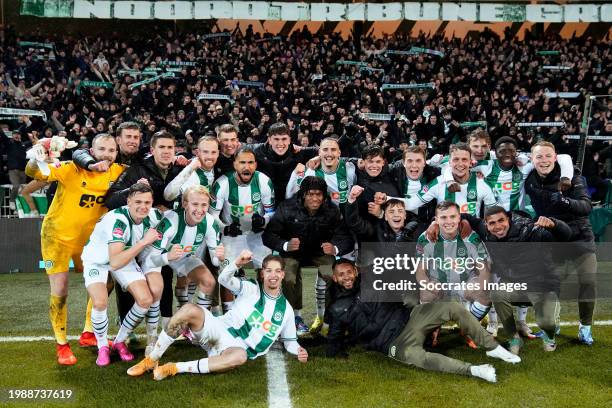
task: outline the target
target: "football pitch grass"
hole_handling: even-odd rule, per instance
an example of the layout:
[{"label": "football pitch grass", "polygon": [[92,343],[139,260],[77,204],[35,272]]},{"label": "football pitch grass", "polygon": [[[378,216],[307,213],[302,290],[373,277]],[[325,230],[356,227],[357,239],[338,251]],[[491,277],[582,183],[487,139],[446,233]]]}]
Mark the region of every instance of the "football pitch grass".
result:
[{"label": "football pitch grass", "polygon": [[[497,384],[463,376],[429,372],[400,364],[379,353],[352,348],[347,359],[329,359],[325,357],[325,347],[315,339],[307,339],[300,342],[308,349],[310,357],[307,364],[301,364],[290,355],[285,355],[287,376],[291,401],[293,407],[419,407],[424,406],[487,407],[608,407],[612,405],[612,372],[611,368],[612,325],[594,327],[595,344],[591,347],[581,345],[576,341],[577,326],[563,326],[556,353],[544,353],[540,340],[527,340],[521,354],[523,362],[515,366],[486,357],[484,350],[469,350],[456,332],[443,332],[440,344],[434,351],[475,364],[493,363],[497,370]],[[110,366],[101,369],[95,365],[96,350],[92,348],[79,348],[76,341],[71,342],[79,363],[71,367],[61,367],[55,362],[53,341],[5,341],[11,336],[52,336],[48,318],[48,283],[44,273],[21,273],[12,275],[0,274],[0,406],[149,407],[268,407],[268,384],[265,358],[256,359],[229,373],[214,375],[180,375],[157,383],[150,375],[132,379],[125,372],[132,364],[114,360]],[[69,294],[69,335],[78,335],[82,329],[86,296],[81,277],[72,273]],[[37,389],[72,390],[73,398],[64,401],[7,402],[8,389]],[[178,341],[164,355],[162,362],[195,360],[206,356],[202,349]],[[305,319],[308,323],[312,320],[314,308],[314,270],[304,270]],[[600,300],[596,309],[595,320],[612,320],[612,301]],[[563,302],[561,316],[563,321],[577,321],[576,302]],[[113,336],[117,329],[112,323],[117,313],[112,295],[109,304],[110,331]],[[139,344],[130,346],[138,361],[144,354],[144,343],[141,339]],[[531,309],[528,321],[534,321]]]}]

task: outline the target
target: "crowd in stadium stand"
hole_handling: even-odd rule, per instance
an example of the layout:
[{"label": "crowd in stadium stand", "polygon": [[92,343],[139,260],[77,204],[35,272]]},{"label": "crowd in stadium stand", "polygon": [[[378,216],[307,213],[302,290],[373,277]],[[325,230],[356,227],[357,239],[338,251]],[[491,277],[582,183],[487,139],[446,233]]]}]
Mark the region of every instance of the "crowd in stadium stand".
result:
[{"label": "crowd in stadium stand", "polygon": [[[503,134],[515,138],[524,152],[539,138],[553,142],[559,152],[576,156],[577,140],[562,137],[579,134],[586,94],[610,94],[610,42],[588,39],[530,38],[529,33],[523,42],[501,37],[487,30],[478,39],[449,40],[440,36],[412,38],[395,36],[384,39],[343,40],[339,35],[321,36],[302,29],[285,38],[255,35],[250,28],[235,31],[231,37],[204,38],[204,34],[156,32],[145,38],[121,38],[113,35],[81,38],[18,35],[9,28],[5,30],[0,67],[0,106],[46,111],[48,121],[32,116],[26,121],[8,122],[9,128],[19,130],[23,142],[65,131],[65,136],[87,147],[96,133],[111,131],[122,121],[133,120],[142,124],[145,147],[151,135],[162,128],[171,132],[188,153],[196,140],[226,122],[237,126],[241,141],[265,141],[268,127],[276,121],[287,121],[295,145],[316,146],[323,137],[345,134],[354,139],[353,149],[343,153],[356,156],[366,144],[377,143],[384,147],[389,160],[400,156],[399,148],[426,139],[429,157],[436,153],[447,153],[450,144],[465,138],[466,131],[460,123],[485,121],[493,142]],[[583,172],[599,201],[606,192],[602,178],[612,177],[612,165],[609,142],[590,141]],[[175,78],[167,78],[129,90],[129,85],[151,76],[134,77],[121,71],[163,67],[164,60],[194,62],[198,65],[185,67]],[[594,107],[589,134],[612,135],[610,111],[599,105]],[[435,82],[434,92],[380,91],[382,83],[424,83]],[[387,55],[386,50],[406,50],[413,46],[444,51],[444,58],[433,55]],[[360,119],[356,112],[394,113],[394,120],[381,122]],[[565,122],[565,127],[517,127],[516,122],[552,122]],[[236,102],[197,99],[201,93],[226,94]],[[546,98],[546,92],[581,92],[577,99]],[[53,50],[19,45],[20,40],[55,44]],[[112,82],[112,88],[79,87],[80,81]],[[234,85],[235,80],[263,82],[263,88]],[[370,70],[354,65],[335,64],[341,60],[366,62]],[[562,71],[541,69],[544,65],[572,67]],[[541,50],[560,50],[560,55],[538,55]]]}]

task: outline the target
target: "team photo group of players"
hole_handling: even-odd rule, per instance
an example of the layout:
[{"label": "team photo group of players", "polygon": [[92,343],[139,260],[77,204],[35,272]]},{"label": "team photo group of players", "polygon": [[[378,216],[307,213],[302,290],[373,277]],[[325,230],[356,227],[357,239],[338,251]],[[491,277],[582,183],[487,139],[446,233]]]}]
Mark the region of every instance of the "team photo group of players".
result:
[{"label": "team photo group of players", "polygon": [[[41,228],[41,250],[50,284],[49,318],[55,335],[57,362],[64,366],[78,363],[67,341],[67,303],[70,260],[83,276],[89,300],[80,346],[98,347],[97,366],[109,366],[113,352],[123,361],[135,360],[127,344],[137,326],[145,322],[147,342],[144,358],[126,372],[133,377],[152,371],[156,381],[181,373],[224,372],[267,353],[276,341],[304,364],[309,355],[297,340],[307,334],[325,337],[328,357],[344,356],[354,343],[420,368],[472,376],[496,383],[496,370],[491,364],[473,365],[425,349],[425,344],[435,347],[442,324],[457,323],[468,346],[484,348],[488,357],[519,364],[522,340],[539,337],[545,351],[554,352],[559,326],[560,271],[575,271],[578,277],[579,341],[591,346],[597,264],[593,235],[588,217],[592,207],[585,183],[568,155],[557,155],[551,142],[536,142],[529,152],[519,152],[516,139],[501,136],[493,145],[486,131],[480,129],[469,134],[466,141],[451,145],[448,155],[428,157],[426,146],[405,146],[395,162],[387,162],[384,150],[374,145],[364,147],[361,157],[344,157],[341,139],[324,138],[317,147],[296,147],[285,123],[270,126],[266,143],[241,145],[234,125],[219,125],[216,136],[202,136],[197,143],[197,155],[191,160],[176,155],[174,135],[161,130],[153,135],[147,150],[142,149],[140,125],[127,121],[119,126],[115,135],[97,134],[89,150],[75,150],[72,161],[54,163],[41,143],[33,146],[25,173],[39,181],[58,183],[57,192]],[[414,278],[422,285],[413,302],[362,301],[360,294],[363,242],[411,243],[419,257],[485,260],[459,272],[452,266],[418,267]],[[487,242],[580,242],[573,252],[560,259],[549,254],[515,255],[487,249]],[[207,351],[207,357],[185,362],[158,364],[172,343],[183,338]],[[511,284],[530,281],[530,291],[443,290],[455,284],[484,281]],[[119,333],[109,342],[109,295],[115,290],[120,321]],[[316,318],[309,328],[302,317],[303,295],[316,297]],[[315,282],[302,283],[301,267],[317,267]],[[531,305],[540,331],[532,332],[525,319]],[[257,279],[246,279],[243,267],[255,268]],[[498,331],[508,343],[502,346],[496,340]]]}]

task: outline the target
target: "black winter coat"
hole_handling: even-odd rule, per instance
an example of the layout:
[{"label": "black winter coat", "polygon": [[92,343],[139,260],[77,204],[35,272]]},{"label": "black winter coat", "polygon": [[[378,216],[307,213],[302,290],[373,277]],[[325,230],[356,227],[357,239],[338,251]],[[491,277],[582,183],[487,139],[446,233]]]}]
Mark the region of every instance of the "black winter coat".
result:
[{"label": "black winter coat", "polygon": [[583,177],[575,170],[570,189],[562,193],[558,191],[558,184],[560,180],[560,168],[557,162],[552,172],[542,179],[534,169],[525,180],[525,191],[529,196],[534,209],[538,215],[556,218],[566,222],[573,231],[571,241],[578,241],[588,243],[581,246],[582,252],[587,251],[591,252],[595,251],[594,236],[589,218],[592,207],[586,184]]},{"label": "black winter coat", "polygon": [[170,209],[172,208],[172,202],[167,201],[164,197],[164,189],[180,172],[183,168],[171,165],[165,179],[155,164],[153,156],[145,159],[142,165],[134,165],[128,168],[110,188],[107,194],[105,204],[108,208],[112,210],[127,204],[127,197],[129,188],[141,178],[146,178],[153,190],[153,206],[162,205]]},{"label": "black winter coat", "polygon": [[358,276],[353,288],[349,291],[335,283],[330,290],[332,299],[326,313],[326,319],[330,325],[327,340],[327,356],[333,357],[339,354],[345,354],[348,346],[354,344],[358,344],[369,350],[379,351],[386,354],[392,342],[404,329],[410,317],[411,309],[401,303],[381,302],[363,302],[360,297],[360,277]]},{"label": "black winter coat", "polygon": [[[564,222],[551,217],[556,225],[550,230],[535,226],[535,221],[520,212],[511,212],[510,228],[505,238],[500,239],[488,232],[484,220],[467,214],[462,214],[462,218],[467,219],[470,225],[487,244],[487,249],[490,254],[492,262],[492,271],[504,282],[527,283],[527,291],[559,291],[560,283],[560,278],[555,271],[553,259],[559,248],[548,244],[537,245],[533,243],[560,242],[567,242],[572,234],[571,228]],[[560,247],[562,251],[565,247]]]},{"label": "black winter coat", "polygon": [[[284,257],[289,257],[306,262],[315,257],[323,255],[321,244],[325,242],[330,242],[338,248],[338,256],[346,254],[354,249],[354,242],[341,216],[340,210],[327,199],[313,216],[304,208],[302,196],[298,195],[281,203],[276,210],[265,229],[262,237],[264,245],[278,252]],[[300,246],[298,251],[284,252],[283,244],[292,238],[300,238]]]}]

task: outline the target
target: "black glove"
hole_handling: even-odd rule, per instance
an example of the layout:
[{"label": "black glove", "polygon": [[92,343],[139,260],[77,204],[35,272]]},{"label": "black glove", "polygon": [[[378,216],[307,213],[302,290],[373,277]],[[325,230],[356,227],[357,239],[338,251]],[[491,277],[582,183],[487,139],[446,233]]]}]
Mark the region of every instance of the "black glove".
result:
[{"label": "black glove", "polygon": [[256,212],[252,217],[252,232],[254,233],[258,233],[263,231],[265,226],[265,218]]},{"label": "black glove", "polygon": [[570,200],[566,197],[560,192],[556,192],[551,195],[551,203],[553,206],[557,206],[562,208],[569,209],[571,205]]},{"label": "black glove", "polygon": [[240,228],[240,224],[237,222],[233,222],[233,223],[229,225],[224,228],[224,236],[235,237],[243,234]]}]

